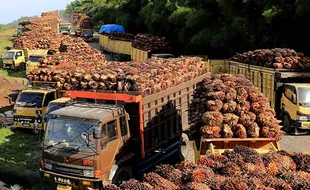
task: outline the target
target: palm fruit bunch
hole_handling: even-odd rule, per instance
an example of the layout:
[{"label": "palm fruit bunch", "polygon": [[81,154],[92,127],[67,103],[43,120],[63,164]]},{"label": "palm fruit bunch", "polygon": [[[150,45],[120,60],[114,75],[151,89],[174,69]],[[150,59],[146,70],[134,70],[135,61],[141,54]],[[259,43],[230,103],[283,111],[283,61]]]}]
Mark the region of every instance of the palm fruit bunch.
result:
[{"label": "palm fruit bunch", "polygon": [[310,68],[310,58],[306,57],[301,53],[296,52],[294,49],[282,48],[274,48],[272,49],[259,49],[242,53],[238,53],[231,58],[232,61],[236,61],[242,63],[254,65],[267,67],[277,69],[301,69]]},{"label": "palm fruit bunch", "polygon": [[232,151],[227,150],[221,154],[214,153],[207,156],[201,156],[196,163],[185,161],[179,163],[174,166],[165,164],[156,166],[153,172],[145,174],[143,179],[140,181],[134,179],[124,182],[118,187],[114,185],[105,185],[102,190],[160,190],[164,189],[171,190],[230,190],[240,190],[306,190],[310,189],[310,174],[308,170],[309,162],[309,155],[302,153],[287,152],[282,150],[277,152],[271,152],[264,154],[259,154],[256,150],[243,146],[236,146]]},{"label": "palm fruit bunch", "polygon": [[190,105],[189,112],[189,118],[193,131],[201,131],[202,136],[205,138],[269,138],[281,139],[282,134],[280,130],[279,121],[276,119],[274,110],[271,109],[269,103],[262,93],[261,94],[247,78],[243,75],[220,74],[213,77],[208,77],[198,83],[193,95],[193,99]]}]

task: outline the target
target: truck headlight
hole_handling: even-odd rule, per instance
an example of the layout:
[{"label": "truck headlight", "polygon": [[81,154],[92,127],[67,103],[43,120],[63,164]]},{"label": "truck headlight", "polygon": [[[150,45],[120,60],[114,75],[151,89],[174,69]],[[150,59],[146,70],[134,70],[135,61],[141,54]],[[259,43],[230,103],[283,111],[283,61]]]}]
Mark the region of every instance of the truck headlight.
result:
[{"label": "truck headlight", "polygon": [[305,121],[309,118],[307,116],[303,116],[297,115],[297,120],[301,121]]},{"label": "truck headlight", "polygon": [[45,163],[45,168],[49,170],[52,170],[52,164],[48,163]]},{"label": "truck headlight", "polygon": [[94,171],[92,170],[83,170],[83,175],[86,177],[94,177]]},{"label": "truck headlight", "polygon": [[36,110],[36,114],[39,115],[41,115],[42,114],[42,110]]},{"label": "truck headlight", "polygon": [[302,113],[298,111],[297,110],[297,115],[296,119],[300,121],[307,121],[309,119],[309,115]]}]

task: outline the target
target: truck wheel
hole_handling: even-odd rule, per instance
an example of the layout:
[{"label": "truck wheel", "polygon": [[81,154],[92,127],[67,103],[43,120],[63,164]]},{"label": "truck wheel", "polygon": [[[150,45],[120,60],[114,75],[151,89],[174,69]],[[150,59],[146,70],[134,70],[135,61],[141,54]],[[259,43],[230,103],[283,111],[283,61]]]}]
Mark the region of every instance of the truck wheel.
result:
[{"label": "truck wheel", "polygon": [[186,159],[188,155],[190,143],[188,135],[184,133],[182,133],[181,141],[181,145],[179,153],[179,159],[182,161]]},{"label": "truck wheel", "polygon": [[292,127],[290,125],[290,119],[288,115],[286,113],[283,117],[283,130],[288,134],[290,134],[292,131]]},{"label": "truck wheel", "polygon": [[118,169],[115,174],[112,180],[112,183],[118,186],[122,184],[123,181],[126,181],[132,178],[132,173],[130,168],[128,167],[122,167]]},{"label": "truck wheel", "polygon": [[115,61],[120,61],[121,60],[121,56],[118,54],[114,54],[114,57],[113,57]]},{"label": "truck wheel", "polygon": [[19,68],[20,71],[24,71],[26,67],[25,63],[20,63]]}]

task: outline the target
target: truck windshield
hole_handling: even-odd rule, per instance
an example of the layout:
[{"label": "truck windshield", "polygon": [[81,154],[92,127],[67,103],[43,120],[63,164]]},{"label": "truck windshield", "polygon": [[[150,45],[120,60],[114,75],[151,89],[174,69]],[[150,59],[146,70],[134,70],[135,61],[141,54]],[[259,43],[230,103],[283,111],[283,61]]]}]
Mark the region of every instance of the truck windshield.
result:
[{"label": "truck windshield", "polygon": [[29,61],[34,62],[38,62],[39,59],[44,57],[40,56],[35,56],[31,55],[29,58]]},{"label": "truck windshield", "polygon": [[32,108],[37,107],[42,107],[43,97],[44,99],[44,93],[26,92],[21,92],[18,97],[16,101],[16,106],[21,107],[28,107]]},{"label": "truck windshield", "polygon": [[299,87],[298,90],[298,100],[299,104],[303,106],[310,107],[310,88],[308,87]]},{"label": "truck windshield", "polygon": [[92,34],[92,30],[90,29],[83,29],[82,32],[83,35],[88,34],[86,35],[91,35]]},{"label": "truck windshield", "polygon": [[46,114],[48,114],[55,110],[60,109],[60,108],[65,106],[65,104],[64,103],[60,103],[52,102],[54,103],[50,103],[48,106],[48,108]]},{"label": "truck windshield", "polygon": [[61,26],[60,29],[61,31],[65,31],[69,30],[69,27],[67,26]]},{"label": "truck windshield", "polygon": [[73,148],[78,151],[86,152],[93,151],[89,148],[96,149],[96,141],[93,137],[93,127],[99,122],[96,120],[82,119],[78,118],[66,117],[61,117],[56,118],[52,117],[48,120],[44,143],[45,146],[54,146],[58,145],[57,148],[65,147],[69,148]]},{"label": "truck windshield", "polygon": [[6,52],[4,56],[4,59],[13,59],[15,54],[14,52]]}]

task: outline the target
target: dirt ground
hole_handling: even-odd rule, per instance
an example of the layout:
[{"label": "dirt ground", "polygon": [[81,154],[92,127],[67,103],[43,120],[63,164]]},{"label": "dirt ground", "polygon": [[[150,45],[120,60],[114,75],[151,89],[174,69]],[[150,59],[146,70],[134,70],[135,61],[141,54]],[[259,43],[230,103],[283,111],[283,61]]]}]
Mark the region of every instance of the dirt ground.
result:
[{"label": "dirt ground", "polygon": [[280,145],[281,149],[290,151],[299,152],[310,152],[310,134],[306,134],[308,135],[302,135],[298,136],[290,135],[284,136],[282,140],[280,141]]},{"label": "dirt ground", "polygon": [[8,106],[9,104],[8,98],[7,98],[10,93],[15,90],[19,90],[23,88],[23,84],[17,80],[13,78],[7,77],[1,77],[0,75],[0,108],[3,107]]}]

